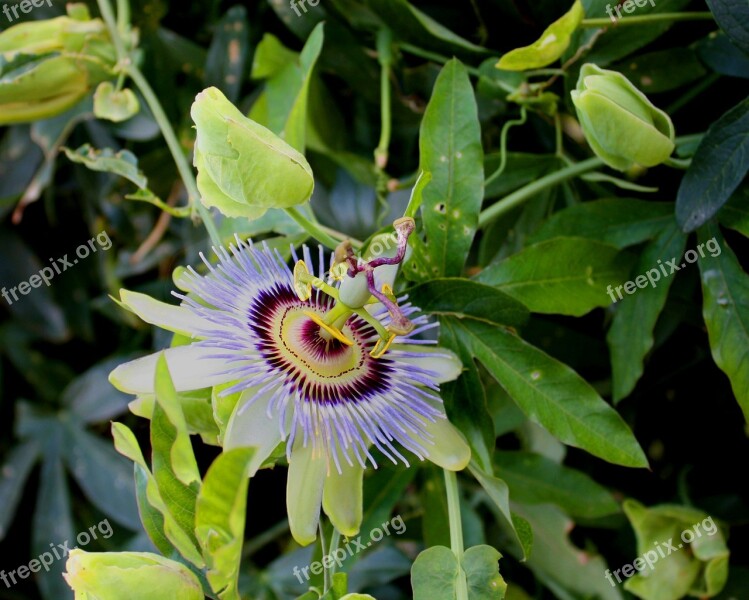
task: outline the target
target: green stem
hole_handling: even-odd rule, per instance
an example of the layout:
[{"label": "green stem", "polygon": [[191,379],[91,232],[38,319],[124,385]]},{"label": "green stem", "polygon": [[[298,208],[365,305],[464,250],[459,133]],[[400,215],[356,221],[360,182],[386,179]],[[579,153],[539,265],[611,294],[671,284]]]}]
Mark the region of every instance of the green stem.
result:
[{"label": "green stem", "polygon": [[486,179],[485,183],[485,187],[487,187],[499,177],[503,173],[507,163],[507,139],[509,131],[514,125],[521,125],[525,123],[527,118],[527,110],[525,106],[521,106],[521,116],[519,119],[507,121],[501,130],[500,145],[500,165],[491,176]]},{"label": "green stem", "polygon": [[392,52],[391,47],[392,35],[389,29],[383,27],[377,34],[377,44],[378,58],[381,69],[380,85],[381,97],[381,134],[379,142],[374,154],[376,165],[379,171],[385,169],[388,161],[388,150],[390,143],[392,127],[391,108],[391,88],[390,81],[392,61]]},{"label": "green stem", "polygon": [[[328,549],[326,546],[324,534],[324,529],[322,519],[320,519],[319,524],[319,533],[321,549],[321,555],[324,559],[328,554]],[[323,569],[324,585],[323,596],[327,593],[331,586],[332,580],[329,568],[326,568],[323,563]]]},{"label": "green stem", "polygon": [[174,160],[181,178],[187,190],[191,205],[195,207],[203,222],[214,246],[218,247],[222,246],[220,236],[210,213],[200,200],[200,193],[192,170],[185,156],[175,133],[155,93],[142,73],[133,63],[127,66],[127,73],[140,90],[160,128]]},{"label": "green stem", "polygon": [[585,19],[580,23],[579,27],[584,28],[594,28],[616,26],[630,26],[655,23],[666,21],[672,22],[683,21],[712,20],[714,18],[711,12],[706,11],[702,12],[692,12],[664,13],[636,16],[625,16],[620,19],[604,18],[599,18]]},{"label": "green stem", "polygon": [[495,219],[523,203],[543,190],[600,167],[605,163],[600,158],[594,157],[567,167],[543,177],[520,188],[489,207],[479,214],[479,228],[485,227]]},{"label": "green stem", "polygon": [[319,225],[310,221],[295,207],[290,207],[285,209],[286,213],[317,241],[334,250],[343,240],[337,240],[328,233]]},{"label": "green stem", "polygon": [[466,577],[462,567],[464,550],[460,504],[457,476],[454,471],[444,470],[447,498],[451,548],[457,560],[459,567],[459,573],[457,585],[457,600],[468,600],[468,594]]},{"label": "green stem", "polygon": [[124,36],[129,33],[131,16],[129,0],[117,0],[117,25],[120,35]]},{"label": "green stem", "polygon": [[[329,554],[334,554],[338,548],[340,543],[340,539],[341,535],[339,531],[334,527],[328,551]],[[336,572],[336,564],[337,563],[333,562],[330,568],[331,585],[332,587],[332,579]]]},{"label": "green stem", "polygon": [[[160,128],[175,162],[181,178],[187,190],[191,205],[195,206],[208,232],[214,246],[221,247],[221,241],[214,222],[207,208],[202,204],[193,171],[189,165],[173,129],[155,93],[146,79],[127,53],[115,20],[110,0],[98,0],[98,5],[103,18],[107,26],[115,47],[120,68],[130,77],[140,90]],[[129,14],[129,9],[124,9],[123,4],[128,0],[118,0],[118,7],[125,13],[120,15],[121,19]]]}]

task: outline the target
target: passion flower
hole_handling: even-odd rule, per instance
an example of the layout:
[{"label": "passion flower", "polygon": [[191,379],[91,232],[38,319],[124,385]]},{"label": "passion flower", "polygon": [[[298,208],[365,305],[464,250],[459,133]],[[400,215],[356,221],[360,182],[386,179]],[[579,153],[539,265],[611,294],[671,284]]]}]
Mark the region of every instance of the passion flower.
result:
[{"label": "passion flower", "polygon": [[[347,274],[334,262],[328,276],[322,266],[316,277],[310,252],[306,246],[293,272],[277,253],[238,241],[228,249],[217,249],[218,265],[206,264],[209,273],[202,276],[190,267],[179,280],[181,306],[167,305],[142,294],[122,290],[122,304],[148,322],[195,339],[192,344],[166,349],[165,355],[177,392],[219,386],[219,395],[240,394],[224,435],[224,448],[255,447],[249,475],[253,475],[279,444],[285,441],[288,461],[287,507],[292,535],[303,545],[315,540],[321,506],[344,536],[357,535],[362,519],[362,476],[367,463],[376,468],[373,446],[392,462],[410,463],[405,451],[454,471],[466,467],[471,453],[462,435],[447,419],[439,393],[439,384],[456,378],[463,367],[454,354],[416,336],[437,326],[410,304],[400,306],[386,283],[380,291],[373,287],[384,270],[402,260],[412,223],[400,223],[398,255],[365,262],[354,260],[350,248],[337,252],[337,259],[350,263]],[[116,388],[133,394],[153,394],[157,354],[123,364],[109,376]],[[363,273],[372,285],[370,299],[363,307],[348,306],[339,299],[337,281]],[[323,252],[320,248],[318,265],[324,265]]]}]

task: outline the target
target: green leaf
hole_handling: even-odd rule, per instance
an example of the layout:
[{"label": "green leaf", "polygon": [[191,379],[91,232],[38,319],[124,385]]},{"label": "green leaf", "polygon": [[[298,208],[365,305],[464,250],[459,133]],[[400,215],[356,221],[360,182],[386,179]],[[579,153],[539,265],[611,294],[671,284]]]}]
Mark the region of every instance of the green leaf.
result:
[{"label": "green leaf", "polygon": [[554,503],[570,516],[589,519],[593,519],[618,512],[619,508],[610,492],[596,482],[583,472],[564,466],[538,454],[522,452],[497,451],[494,455],[498,471],[510,488],[513,501],[528,504]]},{"label": "green leaf", "polygon": [[622,73],[643,92],[647,94],[664,92],[679,88],[703,77],[708,73],[692,48],[678,47],[635,56],[619,64],[614,64],[612,68]]},{"label": "green leaf", "polygon": [[94,114],[97,118],[104,119],[117,123],[128,120],[139,112],[140,106],[138,99],[132,90],[128,89],[116,91],[112,82],[107,81],[99,84],[94,95]]},{"label": "green leaf", "polygon": [[579,237],[598,241],[621,249],[656,237],[672,220],[673,204],[669,202],[654,202],[621,198],[611,198],[580,203],[557,212],[530,237],[529,243],[534,244],[557,237]]},{"label": "green leaf", "polygon": [[678,192],[676,204],[676,216],[679,224],[685,232],[691,232],[710,220],[728,200],[743,180],[749,170],[749,98],[746,98],[711,125],[699,146],[691,164],[682,181]]},{"label": "green leaf", "polygon": [[461,274],[476,231],[483,194],[483,154],[476,102],[472,86],[465,67],[454,58],[446,64],[437,79],[421,125],[419,142],[421,161],[419,170],[431,173],[432,179],[423,191],[422,213],[427,239],[427,255],[420,257],[427,267],[429,279],[435,276],[457,276]]},{"label": "green leaf", "polygon": [[437,598],[452,599],[456,597],[456,582],[461,570],[456,557],[449,548],[442,546],[434,546],[421,552],[414,561],[411,571],[411,582],[413,593],[413,600],[433,600]]},{"label": "green leaf", "polygon": [[282,71],[286,66],[299,58],[297,53],[286,48],[282,43],[275,35],[268,33],[264,33],[263,37],[256,47],[253,58],[252,73],[252,79],[265,79],[273,77]]},{"label": "green leaf", "polygon": [[374,473],[364,478],[363,503],[365,509],[361,527],[361,531],[370,531],[379,526],[390,517],[397,503],[403,498],[407,488],[411,483],[417,471],[415,468],[408,469],[396,468],[384,463]]},{"label": "green leaf", "polygon": [[583,7],[580,0],[575,0],[572,8],[560,18],[547,27],[538,40],[529,46],[515,49],[502,56],[497,64],[497,68],[512,71],[521,71],[545,67],[559,59],[569,46],[571,42],[571,37],[584,17]]},{"label": "green leaf", "polygon": [[124,177],[136,185],[141,189],[145,189],[147,185],[147,179],[138,168],[137,158],[129,150],[122,150],[116,153],[110,149],[97,150],[89,144],[85,144],[74,151],[69,148],[62,148],[69,159],[75,163],[82,164],[93,171],[110,173]]},{"label": "green leaf", "polygon": [[[681,232],[671,216],[671,224],[661,232],[658,238],[647,245],[641,254],[636,267],[633,272],[639,274],[632,279],[638,286],[636,293],[631,296],[623,294],[624,299],[617,305],[607,339],[611,356],[614,403],[631,394],[644,369],[644,360],[654,345],[654,331],[659,316],[665,305],[670,287],[675,278],[671,277],[664,277],[658,261],[667,257],[681,258],[688,237]],[[639,289],[641,283],[645,288]]]},{"label": "green leaf", "polygon": [[749,3],[742,0],[706,0],[709,7],[713,15],[723,31],[727,34],[732,43],[746,54],[749,55]]},{"label": "green leaf", "polygon": [[250,49],[249,44],[249,26],[246,9],[242,6],[237,5],[230,8],[219,22],[215,26],[215,33],[207,54],[205,68],[205,82],[208,87],[214,86],[220,89],[233,102],[237,101],[245,75],[245,69]]},{"label": "green leaf", "polygon": [[582,238],[558,237],[530,246],[502,261],[491,265],[478,276],[478,281],[493,286],[520,301],[533,312],[582,316],[597,307],[607,306],[612,302],[606,289],[627,280],[633,263],[633,257],[608,244]]},{"label": "green leaf", "polygon": [[35,441],[27,441],[13,448],[0,468],[0,540],[4,539],[15,514],[18,503],[21,499],[26,481],[34,465],[39,457],[40,448]]},{"label": "green leaf", "polygon": [[118,391],[108,383],[108,374],[118,365],[131,358],[119,355],[107,359],[95,365],[71,382],[62,392],[61,401],[64,406],[68,407],[75,416],[85,423],[97,423],[106,421],[126,411],[130,396]]},{"label": "green leaf", "polygon": [[749,420],[749,276],[742,268],[736,256],[726,244],[716,225],[698,232],[701,243],[707,243],[708,236],[716,240],[720,254],[716,257],[705,258],[699,262],[702,283],[703,299],[703,314],[706,324],[713,358],[720,369],[729,377],[734,394],[744,414],[745,419]]},{"label": "green leaf", "polygon": [[366,0],[367,6],[381,18],[382,22],[392,29],[400,39],[426,49],[445,52],[451,55],[455,53],[486,53],[485,49],[472,43],[457,35],[405,0]]},{"label": "green leaf", "polygon": [[70,471],[90,502],[105,514],[133,531],[141,529],[134,494],[134,485],[132,468],[128,461],[116,453],[110,444],[72,424],[66,423],[67,432],[66,451],[64,458]]},{"label": "green leaf", "polygon": [[541,425],[562,442],[583,449],[592,454],[615,464],[634,467],[646,467],[648,463],[643,452],[626,423],[598,394],[590,385],[569,367],[557,361],[510,332],[475,322],[459,322],[455,327],[478,359],[531,420]]},{"label": "green leaf", "polygon": [[740,233],[746,237],[749,237],[749,186],[739,188],[729,201],[723,207],[718,214],[718,218],[721,224]]},{"label": "green leaf", "polygon": [[175,546],[170,540],[165,531],[165,515],[148,501],[148,491],[149,485],[155,489],[155,482],[149,470],[139,464],[134,464],[134,474],[137,504],[142,525],[152,543],[164,556],[172,556],[176,551]]},{"label": "green leaf", "polygon": [[462,567],[466,574],[469,600],[502,600],[505,596],[507,585],[498,570],[498,562],[502,555],[493,547],[485,545],[479,545],[467,549],[464,554],[462,562]]},{"label": "green leaf", "polygon": [[200,543],[207,566],[207,578],[212,588],[222,600],[239,600],[238,579],[242,545],[244,537],[247,495],[249,480],[248,466],[254,452],[252,448],[238,448],[221,453],[209,468],[197,498],[196,511],[196,535]]},{"label": "green leaf", "polygon": [[498,514],[505,529],[511,533],[517,545],[518,554],[521,561],[530,556],[533,544],[533,535],[526,523],[511,512],[509,502],[509,487],[505,481],[495,476],[490,472],[486,472],[473,459],[468,469],[482,487],[499,512]]},{"label": "green leaf", "polygon": [[441,316],[451,316],[461,319],[473,319],[494,325],[520,327],[529,319],[529,312],[519,301],[493,287],[462,278],[439,278],[415,286],[408,291],[409,300],[425,312]]}]

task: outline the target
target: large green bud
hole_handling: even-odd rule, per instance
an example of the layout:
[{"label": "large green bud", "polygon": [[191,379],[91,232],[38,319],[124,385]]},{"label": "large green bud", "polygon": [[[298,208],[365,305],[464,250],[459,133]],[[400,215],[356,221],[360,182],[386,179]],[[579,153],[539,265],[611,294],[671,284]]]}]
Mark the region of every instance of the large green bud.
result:
[{"label": "large green bud", "polygon": [[197,182],[203,204],[218,209],[222,214],[231,217],[259,218],[270,208],[288,208],[306,202],[312,195],[314,184],[312,171],[304,156],[267,128],[246,117],[217,88],[209,88],[198,94],[192,107],[191,114],[197,130],[194,158],[194,164],[198,171]]},{"label": "large green bud", "polygon": [[136,597],[140,600],[163,600],[167,598],[178,598],[182,600],[205,600],[201,585],[195,574],[182,564],[156,554],[132,552],[108,553],[91,553],[75,549],[70,552],[66,565],[65,580],[75,593],[75,600],[130,600]]},{"label": "large green bud", "polygon": [[570,93],[587,140],[595,153],[608,165],[617,170],[626,171],[636,166],[651,167],[662,163],[669,158],[674,148],[674,128],[670,117],[656,106],[621,73],[602,69],[590,62],[582,67],[576,90]]},{"label": "large green bud", "polygon": [[116,55],[105,24],[99,19],[91,19],[86,6],[72,4],[67,6],[69,15],[48,20],[20,23],[0,33],[0,125],[27,122],[53,117],[69,109],[82,99],[99,83],[112,77]]}]

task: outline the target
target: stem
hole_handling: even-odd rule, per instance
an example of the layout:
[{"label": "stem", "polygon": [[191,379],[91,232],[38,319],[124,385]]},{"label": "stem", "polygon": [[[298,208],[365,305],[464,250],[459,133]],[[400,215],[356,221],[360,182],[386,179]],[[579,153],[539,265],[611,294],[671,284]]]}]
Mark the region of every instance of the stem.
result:
[{"label": "stem", "polygon": [[604,164],[600,158],[594,157],[567,167],[543,177],[520,188],[489,207],[479,214],[479,228],[485,227],[495,219],[516,207],[545,189],[597,168]]},{"label": "stem", "polygon": [[[319,523],[319,533],[321,548],[322,558],[324,559],[328,554],[328,548],[326,548],[322,518]],[[331,587],[332,582],[332,578],[330,573],[330,569],[325,567],[323,562],[323,566],[324,586],[323,595],[325,595]]]},{"label": "stem", "polygon": [[117,0],[117,25],[120,35],[124,36],[128,34],[130,26],[130,21],[131,17],[129,0]]},{"label": "stem", "polygon": [[521,125],[525,123],[527,118],[527,109],[523,106],[521,106],[521,116],[519,119],[507,121],[501,130],[500,147],[500,165],[491,176],[486,179],[485,183],[485,187],[487,187],[492,183],[503,173],[507,163],[507,139],[509,131],[514,125]]},{"label": "stem", "polygon": [[619,19],[607,18],[599,18],[585,19],[580,23],[579,27],[584,28],[596,28],[601,27],[638,25],[655,23],[665,21],[671,21],[671,22],[684,21],[713,20],[712,12],[707,11],[702,12],[691,12],[665,13],[626,17]]},{"label": "stem", "polygon": [[462,566],[464,550],[459,494],[457,476],[454,471],[444,470],[448,507],[449,526],[450,532],[451,548],[458,562],[459,568],[459,575],[457,585],[457,600],[468,600],[468,594],[466,577]]},{"label": "stem", "polygon": [[381,69],[380,85],[381,97],[381,134],[379,142],[374,154],[377,168],[382,171],[386,166],[388,161],[388,152],[391,136],[391,91],[390,80],[392,61],[392,53],[391,49],[392,35],[389,29],[383,28],[378,32],[377,41],[378,58]]},{"label": "stem", "polygon": [[[330,543],[328,550],[329,554],[334,554],[338,548],[340,543],[340,539],[341,535],[339,531],[334,527]],[[331,586],[332,584],[332,579],[336,572],[336,564],[337,563],[333,562],[330,568]]]},{"label": "stem", "polygon": [[320,225],[311,222],[294,207],[285,208],[286,213],[306,231],[312,237],[324,245],[332,249],[336,248],[342,240],[337,240],[328,233],[322,229]]},{"label": "stem", "polygon": [[[106,23],[115,47],[120,68],[129,76],[140,90],[158,124],[176,164],[178,171],[188,193],[191,205],[195,206],[208,232],[214,246],[221,247],[221,241],[214,222],[207,208],[202,204],[193,171],[189,165],[173,129],[156,95],[145,77],[131,59],[127,53],[115,21],[110,0],[98,0],[98,5],[103,18]],[[118,7],[125,13],[120,15],[121,20],[130,11],[122,7],[128,0],[118,0]]]}]

